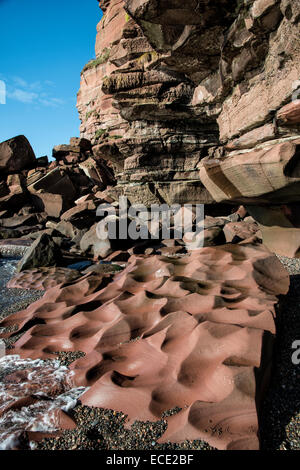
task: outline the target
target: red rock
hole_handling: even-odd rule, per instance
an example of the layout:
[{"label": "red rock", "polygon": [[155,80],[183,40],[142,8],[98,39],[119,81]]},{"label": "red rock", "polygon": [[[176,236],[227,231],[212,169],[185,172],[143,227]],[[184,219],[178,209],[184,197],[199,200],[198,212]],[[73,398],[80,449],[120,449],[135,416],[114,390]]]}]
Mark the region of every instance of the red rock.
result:
[{"label": "red rock", "polygon": [[85,161],[79,164],[79,166],[90,179],[97,185],[99,189],[103,189],[114,182],[114,177],[112,172],[107,166],[104,161],[99,160],[97,161],[92,158],[90,158]]},{"label": "red rock", "polygon": [[95,201],[87,201],[77,205],[70,209],[68,211],[61,215],[61,220],[70,221],[76,220],[76,218],[87,216],[86,215],[90,212],[94,213],[94,219],[96,215],[96,210],[97,208],[94,202]]},{"label": "red rock", "polygon": [[212,159],[209,157],[204,158],[199,165],[200,169],[200,178],[215,200],[219,202],[233,201],[238,202],[243,204],[247,202],[251,204],[260,203],[267,204],[275,203],[278,199],[282,202],[288,202],[298,200],[300,193],[300,186],[298,180],[298,171],[295,162],[297,160],[298,148],[300,141],[299,138],[278,143],[266,144],[260,148],[245,152],[234,153],[222,159]]},{"label": "red rock", "polygon": [[261,206],[248,206],[247,208],[249,212],[257,222],[263,238],[263,242],[269,250],[277,254],[291,258],[300,258],[300,235],[299,204],[283,205]]},{"label": "red rock", "polygon": [[279,123],[283,125],[295,125],[300,124],[300,100],[296,100],[296,101],[290,103],[285,106],[278,111],[276,116]]},{"label": "red rock", "polygon": [[270,9],[276,5],[277,1],[278,0],[255,0],[252,7],[251,11],[251,15],[255,18],[257,18],[261,16],[266,14]]},{"label": "red rock", "polygon": [[201,438],[218,449],[258,449],[258,420],[270,364],[266,360],[272,354],[272,335],[275,331],[275,295],[288,293],[290,277],[278,260],[261,246],[227,245],[223,247],[201,249],[181,258],[133,256],[126,270],[116,275],[112,283],[108,283],[108,276],[89,274],[72,284],[51,289],[44,297],[24,311],[10,316],[2,321],[0,327],[18,326],[19,331],[32,321],[45,323],[28,330],[15,344],[14,353],[20,353],[24,357],[48,357],[50,352],[65,349],[85,352],[86,356],[75,362],[71,367],[75,374],[74,378],[77,385],[87,385],[91,388],[80,398],[84,405],[120,410],[129,416],[129,424],[136,420],[159,420],[164,411],[178,406],[183,409],[179,414],[168,418],[168,428],[159,442],[179,442]]},{"label": "red rock", "polygon": [[79,138],[74,137],[70,138],[70,146],[73,147],[78,147],[82,150],[80,151],[90,151],[92,150],[92,146],[90,141],[86,139],[82,138]]},{"label": "red rock", "polygon": [[11,192],[7,195],[3,197],[0,198],[0,211],[7,210],[11,213],[15,213],[19,211],[23,206],[23,205],[27,203],[29,199],[28,195],[21,189],[17,190],[15,190]]},{"label": "red rock", "polygon": [[69,208],[70,204],[64,200],[63,196],[59,194],[54,194],[46,192],[41,192],[43,193],[38,193],[34,195],[32,199],[39,210],[46,212],[49,217],[57,218]]},{"label": "red rock", "polygon": [[106,256],[105,261],[112,262],[127,262],[130,257],[130,254],[126,251],[118,251],[114,252],[107,257]]},{"label": "red rock", "polygon": [[88,193],[90,194],[87,194],[81,197],[74,202],[76,203],[74,204],[79,205],[88,201],[94,201],[94,200],[96,197],[92,194]]},{"label": "red rock", "polygon": [[258,224],[254,221],[251,223],[244,221],[237,222],[233,222],[226,224],[223,230],[226,238],[226,242],[234,242],[249,239],[255,235],[259,230]]},{"label": "red rock", "polygon": [[73,200],[76,195],[76,191],[68,175],[61,168],[56,168],[56,169],[49,171],[43,176],[35,182],[27,187],[31,193],[35,194],[41,190],[52,194],[61,195],[67,200]]},{"label": "red rock", "polygon": [[18,136],[1,143],[0,144],[0,169],[1,173],[18,172],[25,169],[29,169],[36,165],[36,161],[34,151],[25,136]]},{"label": "red rock", "polygon": [[61,220],[59,223],[55,224],[54,223],[55,231],[57,232],[65,237],[73,239],[77,235],[78,229],[70,222],[64,221],[66,220]]},{"label": "red rock", "polygon": [[58,161],[69,155],[70,153],[74,153],[75,154],[80,155],[81,150],[79,146],[74,146],[62,144],[63,145],[58,145],[53,148],[53,158],[54,158]]},{"label": "red rock", "polygon": [[[95,156],[112,161],[119,182],[112,195],[125,193],[132,203],[141,202],[149,206],[153,203],[212,203],[217,197],[218,189],[227,188],[227,199],[232,201],[231,180],[220,173],[213,185],[207,183],[205,176],[197,174],[204,156],[208,154],[215,161],[224,150],[246,150],[252,148],[264,151],[263,143],[282,144],[282,139],[295,137],[299,134],[295,126],[281,126],[283,120],[274,119],[274,112],[293,99],[300,70],[297,22],[300,12],[298,2],[269,0],[259,0],[243,3],[234,11],[231,1],[213,2],[207,0],[196,5],[194,0],[188,0],[180,4],[175,0],[165,3],[154,0],[111,0],[101,3],[104,9],[104,16],[98,27],[96,43],[96,59],[84,67],[78,99],[78,108],[81,120],[81,136],[91,139]],[[246,197],[253,198],[251,203],[269,202],[276,192],[279,176],[270,173],[268,162],[259,162],[263,167],[261,176],[244,178],[240,160],[245,155],[232,152],[230,156],[236,169],[237,181],[242,182],[239,191],[243,194],[243,187],[252,186]],[[266,202],[256,190],[263,174],[267,175],[263,184],[270,193]],[[299,196],[282,191],[283,202],[290,202],[289,198]],[[288,106],[287,113],[297,113],[294,104]],[[299,177],[294,175],[293,182],[299,184]]]},{"label": "red rock", "polygon": [[274,124],[267,124],[263,126],[246,133],[240,137],[226,144],[226,149],[231,150],[237,150],[251,148],[255,146],[260,143],[262,143],[266,141],[271,140],[276,138],[276,129]]},{"label": "red rock", "polygon": [[[60,395],[69,391],[73,384],[71,373],[65,367],[59,366],[57,362],[52,361],[44,362],[40,361],[22,360],[17,357],[4,357],[1,366],[8,367],[12,372],[4,377],[2,381],[0,403],[1,425],[1,447],[10,450],[24,448],[24,443],[30,442],[26,439],[40,439],[48,437],[54,437],[54,432],[62,423],[69,429],[73,428],[69,419],[65,418],[60,410],[63,402]],[[44,432],[34,432],[38,429],[44,429]],[[45,432],[48,428],[49,432]]]},{"label": "red rock", "polygon": [[56,267],[42,267],[29,270],[25,270],[20,273],[18,273],[8,282],[7,287],[8,288],[28,289],[47,290],[67,282],[71,282],[79,278],[80,274],[78,271],[71,269]]},{"label": "red rock", "polygon": [[47,167],[49,164],[48,156],[43,156],[38,158],[37,157],[36,166],[39,167]]}]

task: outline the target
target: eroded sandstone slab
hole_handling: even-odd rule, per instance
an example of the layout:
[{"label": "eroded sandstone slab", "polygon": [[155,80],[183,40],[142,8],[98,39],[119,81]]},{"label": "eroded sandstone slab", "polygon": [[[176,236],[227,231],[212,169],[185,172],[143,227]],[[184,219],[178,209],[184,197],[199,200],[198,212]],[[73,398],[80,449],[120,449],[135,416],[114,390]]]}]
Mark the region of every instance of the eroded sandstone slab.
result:
[{"label": "eroded sandstone slab", "polygon": [[76,385],[92,387],[80,398],[84,405],[120,410],[129,416],[129,426],[135,419],[157,421],[164,412],[177,407],[181,408],[180,413],[167,418],[168,428],[161,441],[181,442],[187,439],[202,439],[218,449],[255,449],[259,448],[258,433],[258,416],[261,400],[268,382],[272,355],[276,295],[288,293],[289,276],[277,258],[260,246],[227,245],[222,247],[206,248],[183,257],[161,256],[133,256],[124,272],[115,275],[111,283],[111,276],[91,273],[74,282],[48,290],[43,298],[22,312],[10,316],[0,324],[0,328],[15,327],[24,333],[11,352],[19,354],[24,358],[47,358],[57,351],[83,351],[87,355],[71,365]]}]

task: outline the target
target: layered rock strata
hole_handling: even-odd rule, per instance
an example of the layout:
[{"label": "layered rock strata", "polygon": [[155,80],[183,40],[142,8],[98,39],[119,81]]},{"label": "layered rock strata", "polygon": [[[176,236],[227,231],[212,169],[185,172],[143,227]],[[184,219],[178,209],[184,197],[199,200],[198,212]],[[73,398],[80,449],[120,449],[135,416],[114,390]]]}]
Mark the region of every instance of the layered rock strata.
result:
[{"label": "layered rock strata", "polygon": [[[104,15],[98,26],[96,45],[96,59],[88,64],[83,71],[78,101],[82,135],[92,140],[94,152],[99,157],[113,161],[119,183],[113,192],[126,194],[132,202],[155,203],[206,203],[221,202],[240,203],[255,206],[288,205],[299,202],[299,174],[300,102],[299,97],[300,55],[299,27],[300,7],[299,1],[281,0],[220,1],[208,0],[201,2],[194,0],[165,2],[154,0],[113,0],[100,2]],[[294,254],[298,252],[300,237],[296,229]],[[286,220],[279,235],[287,239]],[[278,218],[271,222],[271,227],[277,227]]]}]

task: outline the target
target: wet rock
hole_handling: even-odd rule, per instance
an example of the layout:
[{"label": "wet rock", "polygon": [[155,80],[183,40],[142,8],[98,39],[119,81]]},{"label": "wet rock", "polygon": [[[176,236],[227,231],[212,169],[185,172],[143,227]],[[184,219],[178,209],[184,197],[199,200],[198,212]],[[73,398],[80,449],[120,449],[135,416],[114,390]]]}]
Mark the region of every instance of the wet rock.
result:
[{"label": "wet rock", "polygon": [[0,363],[1,385],[0,411],[1,415],[0,432],[0,450],[30,449],[29,440],[52,436],[62,423],[71,429],[70,420],[61,409],[72,409],[76,404],[78,397],[83,393],[84,389],[73,389],[72,373],[57,360],[43,361],[23,360],[18,356],[7,356],[2,358]]}]

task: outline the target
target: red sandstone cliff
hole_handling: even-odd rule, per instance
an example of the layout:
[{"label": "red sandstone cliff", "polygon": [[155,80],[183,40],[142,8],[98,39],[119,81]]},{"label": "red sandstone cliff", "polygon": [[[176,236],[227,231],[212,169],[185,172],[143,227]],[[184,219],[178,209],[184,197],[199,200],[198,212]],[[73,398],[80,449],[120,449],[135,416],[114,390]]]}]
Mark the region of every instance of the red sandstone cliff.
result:
[{"label": "red sandstone cliff", "polygon": [[271,225],[289,227],[296,245],[300,246],[298,228],[284,214],[292,209],[282,209],[279,205],[298,202],[300,194],[298,161],[300,130],[300,102],[298,96],[300,69],[300,51],[299,30],[300,2],[287,0],[216,1],[208,0],[201,2],[194,0],[165,2],[154,0],[103,0],[99,2],[104,14],[98,26],[96,45],[96,60],[90,62],[83,71],[78,100],[82,136],[92,139],[95,154],[113,162],[119,183],[113,193],[125,193],[132,202],[155,203],[237,202],[252,206],[252,215],[265,225],[266,215],[260,216],[255,207],[262,204],[275,204]]}]

